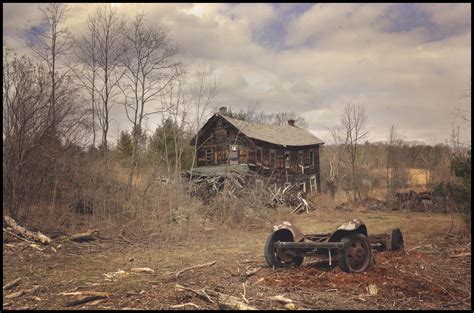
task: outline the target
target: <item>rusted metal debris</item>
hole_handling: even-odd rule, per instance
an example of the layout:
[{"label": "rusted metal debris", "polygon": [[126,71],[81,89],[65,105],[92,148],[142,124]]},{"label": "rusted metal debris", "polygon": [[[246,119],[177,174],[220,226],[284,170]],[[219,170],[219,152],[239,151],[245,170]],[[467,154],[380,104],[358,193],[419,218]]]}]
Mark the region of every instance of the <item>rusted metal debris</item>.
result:
[{"label": "rusted metal debris", "polygon": [[278,268],[282,268],[301,265],[305,256],[315,256],[329,259],[329,266],[335,259],[343,271],[353,273],[361,273],[365,271],[372,262],[372,250],[381,251],[399,251],[404,249],[404,242],[402,234],[399,229],[394,229],[384,234],[369,235],[365,225],[361,220],[354,219],[339,225],[333,233],[303,234],[297,227],[286,221],[273,227],[273,231],[268,238],[265,244],[264,252],[267,263],[270,267]]}]

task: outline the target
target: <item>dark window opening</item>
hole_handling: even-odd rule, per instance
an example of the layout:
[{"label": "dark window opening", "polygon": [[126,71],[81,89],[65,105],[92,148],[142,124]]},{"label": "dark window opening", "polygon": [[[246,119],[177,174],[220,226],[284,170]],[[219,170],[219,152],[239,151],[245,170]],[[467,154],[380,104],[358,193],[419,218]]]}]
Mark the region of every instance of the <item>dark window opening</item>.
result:
[{"label": "dark window opening", "polygon": [[288,151],[286,151],[284,155],[285,157],[285,168],[290,168],[291,162],[290,156],[290,152]]},{"label": "dark window opening", "polygon": [[310,161],[310,165],[313,166],[314,164],[314,150],[310,150],[309,153]]}]

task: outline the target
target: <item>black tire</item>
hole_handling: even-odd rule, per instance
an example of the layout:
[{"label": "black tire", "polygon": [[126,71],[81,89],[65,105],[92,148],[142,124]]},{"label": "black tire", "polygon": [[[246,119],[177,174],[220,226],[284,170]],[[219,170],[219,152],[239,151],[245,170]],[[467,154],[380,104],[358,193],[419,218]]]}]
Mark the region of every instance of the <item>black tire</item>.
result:
[{"label": "black tire", "polygon": [[392,229],[391,236],[391,251],[403,251],[404,249],[404,241],[403,236],[400,230],[401,229]]},{"label": "black tire", "polygon": [[338,264],[341,269],[345,272],[352,273],[363,273],[367,269],[370,264],[372,260],[372,253],[371,246],[366,236],[362,234],[358,233],[352,233],[342,238],[341,240],[344,244],[344,248],[340,251],[338,260]]},{"label": "black tire", "polygon": [[293,239],[291,233],[289,234],[286,232],[277,231],[277,232],[271,234],[267,239],[264,247],[264,251],[265,259],[268,265],[272,268],[285,268],[295,266],[299,266],[303,263],[304,257],[300,256],[295,256],[287,255],[277,251],[274,246],[274,243],[278,241],[285,242],[293,242]]}]

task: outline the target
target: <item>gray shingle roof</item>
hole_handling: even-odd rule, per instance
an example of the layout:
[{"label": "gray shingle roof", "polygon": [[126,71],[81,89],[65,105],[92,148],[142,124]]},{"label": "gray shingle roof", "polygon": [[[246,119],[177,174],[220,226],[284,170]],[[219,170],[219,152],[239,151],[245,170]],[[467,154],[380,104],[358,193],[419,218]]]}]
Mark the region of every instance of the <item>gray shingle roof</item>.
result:
[{"label": "gray shingle roof", "polygon": [[295,126],[285,125],[271,125],[253,122],[244,121],[232,118],[216,113],[216,115],[220,116],[237,128],[249,138],[255,139],[279,145],[288,146],[299,146],[321,144],[325,144],[322,140],[313,135],[306,130]]}]

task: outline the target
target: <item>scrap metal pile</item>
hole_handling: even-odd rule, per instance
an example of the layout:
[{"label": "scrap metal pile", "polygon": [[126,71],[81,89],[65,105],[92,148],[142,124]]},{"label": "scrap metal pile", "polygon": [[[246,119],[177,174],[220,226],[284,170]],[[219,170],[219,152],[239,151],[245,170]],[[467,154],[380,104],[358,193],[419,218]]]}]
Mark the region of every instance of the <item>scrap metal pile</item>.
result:
[{"label": "scrap metal pile", "polygon": [[185,173],[186,181],[192,183],[191,196],[201,199],[203,203],[207,204],[218,195],[236,199],[242,198],[255,203],[245,203],[257,206],[263,206],[274,209],[284,205],[290,207],[293,213],[309,212],[313,208],[309,200],[305,199],[305,193],[301,191],[297,184],[288,184],[284,187],[278,187],[273,183],[271,187],[256,183],[258,179],[255,173],[244,169],[238,165],[225,167],[225,171],[222,171],[222,167],[207,167],[203,170],[199,168]]}]

